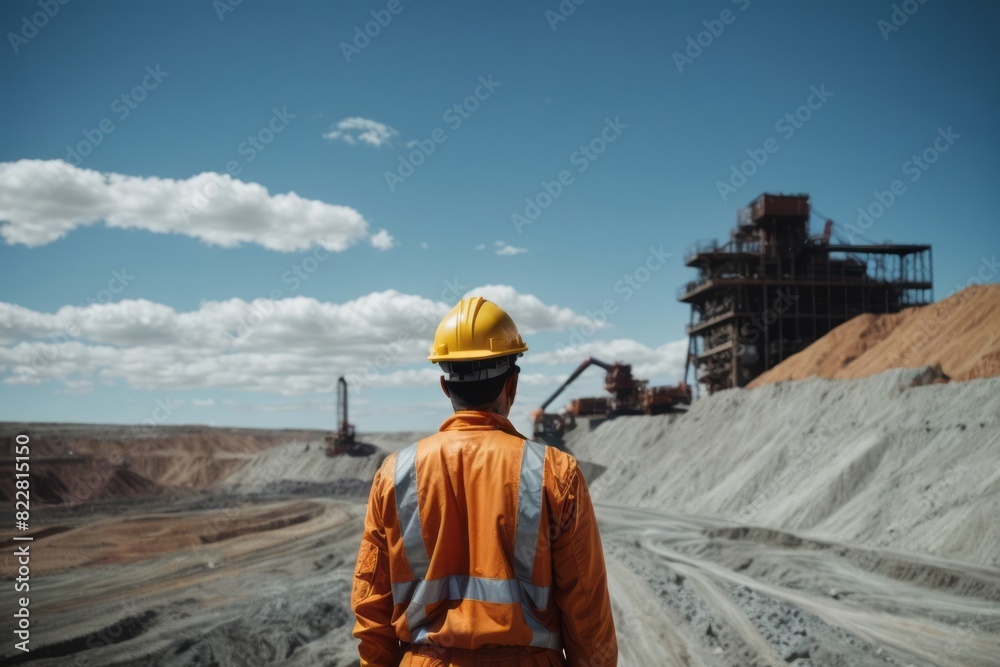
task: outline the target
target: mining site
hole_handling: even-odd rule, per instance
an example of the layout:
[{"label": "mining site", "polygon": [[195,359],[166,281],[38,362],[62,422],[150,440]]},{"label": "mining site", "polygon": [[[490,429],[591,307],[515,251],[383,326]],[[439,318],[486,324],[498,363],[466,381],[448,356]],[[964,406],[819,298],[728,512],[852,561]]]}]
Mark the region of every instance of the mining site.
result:
[{"label": "mining site", "polygon": [[[755,379],[752,387],[726,389],[695,400],[687,410],[599,417],[577,416],[555,443],[579,459],[595,499],[605,548],[622,665],[744,666],[749,665],[997,665],[1000,645],[1000,286],[973,286],[935,304],[851,319]],[[28,434],[32,445],[34,511],[30,542],[31,652],[2,647],[4,664],[193,666],[200,665],[358,665],[349,595],[370,479],[384,457],[427,434],[351,432],[353,447],[324,432],[165,426],[139,434],[123,426],[7,423],[0,434],[11,450],[18,434]],[[11,555],[4,559],[6,587],[17,575]],[[16,625],[6,613],[0,632],[10,638]]]},{"label": "mining site", "polygon": [[1000,228],[995,198],[1000,150],[1000,1],[905,0],[656,2],[262,1],[2,0],[0,188],[0,473],[0,667],[524,667],[1000,667]]},{"label": "mining site", "polygon": [[[728,242],[699,241],[683,257],[698,277],[678,290],[678,300],[691,306],[687,368],[677,385],[651,386],[624,361],[586,358],[532,414],[532,437],[575,455],[588,480],[602,531],[622,665],[935,665],[997,665],[1000,648],[1000,285],[974,285],[933,302],[929,245],[843,244],[831,222],[811,236],[809,196],[763,194],[739,212]],[[197,666],[226,665],[358,665],[349,595],[370,482],[384,457],[429,434],[357,432],[348,412],[350,386],[342,376],[336,384],[336,432],[178,426],[4,423],[0,429],[7,457],[16,462],[19,444],[31,442],[31,529],[2,536],[30,553],[30,576],[22,576],[18,557],[5,557],[3,577],[30,592],[30,652],[3,646],[4,664]],[[603,396],[577,397],[571,385],[592,367],[605,373]],[[26,621],[8,614],[0,628],[10,638]],[[7,485],[2,499],[14,503],[17,489]]]}]

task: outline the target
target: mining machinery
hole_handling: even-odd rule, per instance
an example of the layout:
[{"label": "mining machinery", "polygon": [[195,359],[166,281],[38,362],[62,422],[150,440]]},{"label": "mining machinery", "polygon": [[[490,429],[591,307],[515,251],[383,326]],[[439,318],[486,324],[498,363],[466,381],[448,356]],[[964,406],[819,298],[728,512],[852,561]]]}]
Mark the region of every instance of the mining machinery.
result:
[{"label": "mining machinery", "polygon": [[[559,388],[532,414],[535,435],[559,441],[563,433],[575,427],[577,417],[609,418],[621,415],[658,414],[674,411],[691,402],[691,389],[684,381],[677,385],[648,387],[648,380],[634,378],[630,365],[617,362],[613,365],[591,357],[582,362]],[[598,366],[606,371],[604,386],[609,395],[601,397],[591,397],[572,399],[562,414],[546,413],[545,409],[574,381],[591,365]]]},{"label": "mining machinery", "polygon": [[328,434],[325,439],[326,446],[325,451],[328,456],[335,456],[353,452],[357,445],[355,438],[355,427],[348,420],[348,407],[347,384],[344,377],[339,377],[337,387],[337,419],[338,429],[336,433]]}]

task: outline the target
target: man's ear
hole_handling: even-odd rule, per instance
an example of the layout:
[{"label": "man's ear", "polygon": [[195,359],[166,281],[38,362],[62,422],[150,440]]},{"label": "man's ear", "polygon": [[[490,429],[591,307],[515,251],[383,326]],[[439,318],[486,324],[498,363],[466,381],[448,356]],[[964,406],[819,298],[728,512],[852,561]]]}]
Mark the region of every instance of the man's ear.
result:
[{"label": "man's ear", "polygon": [[451,398],[450,393],[445,382],[444,376],[440,376],[440,385],[443,392],[446,397]]},{"label": "man's ear", "polygon": [[516,395],[519,372],[513,372],[505,384],[505,390],[508,396],[509,404],[513,404]]}]

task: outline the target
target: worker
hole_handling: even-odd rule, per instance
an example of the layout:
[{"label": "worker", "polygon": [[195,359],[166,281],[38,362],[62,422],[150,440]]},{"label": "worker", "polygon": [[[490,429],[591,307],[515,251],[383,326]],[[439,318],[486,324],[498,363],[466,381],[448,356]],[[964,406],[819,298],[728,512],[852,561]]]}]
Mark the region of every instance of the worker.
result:
[{"label": "worker", "polygon": [[355,572],[351,598],[362,666],[524,666],[615,667],[618,653],[601,541],[586,482],[574,457],[526,438],[507,419],[516,395],[519,369],[515,362],[528,349],[508,313],[480,296],[462,299],[439,324],[428,359],[442,369],[441,386],[455,410],[438,432],[386,458],[373,480]]}]

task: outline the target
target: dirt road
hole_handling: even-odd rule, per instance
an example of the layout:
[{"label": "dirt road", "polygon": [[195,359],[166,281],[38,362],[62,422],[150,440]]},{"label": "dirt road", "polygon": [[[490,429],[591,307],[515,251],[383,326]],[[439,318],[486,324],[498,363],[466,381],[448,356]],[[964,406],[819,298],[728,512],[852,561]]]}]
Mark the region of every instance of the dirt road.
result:
[{"label": "dirt road", "polygon": [[[348,593],[363,510],[361,497],[252,499],[236,495],[214,494],[151,502],[128,508],[108,504],[72,511],[56,508],[46,512],[51,528],[33,542],[31,653],[18,655],[8,643],[0,654],[6,664],[71,665],[356,665]],[[789,534],[734,525],[719,520],[605,505],[599,509],[623,665],[995,665],[1000,651],[1000,569],[919,555],[869,550],[801,539]],[[0,633],[11,637],[12,623],[3,622]]]}]

